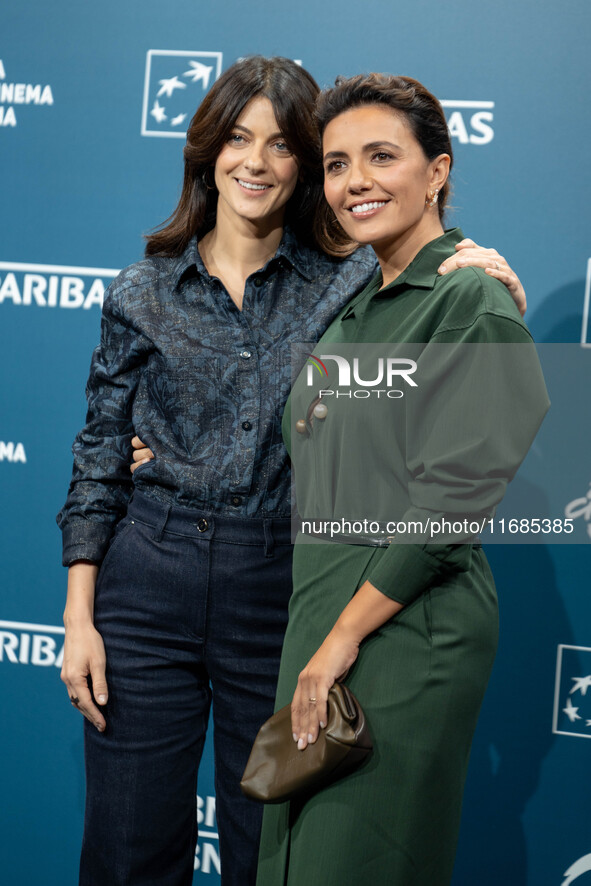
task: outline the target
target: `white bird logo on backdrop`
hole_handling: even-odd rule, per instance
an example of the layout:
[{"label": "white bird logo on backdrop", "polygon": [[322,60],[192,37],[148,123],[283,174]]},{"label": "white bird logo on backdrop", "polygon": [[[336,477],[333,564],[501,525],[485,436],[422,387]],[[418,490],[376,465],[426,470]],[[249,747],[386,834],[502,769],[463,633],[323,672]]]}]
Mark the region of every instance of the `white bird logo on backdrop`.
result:
[{"label": "white bird logo on backdrop", "polygon": [[561,886],[570,886],[570,884],[581,876],[586,873],[591,872],[591,854],[587,854],[581,858],[565,871],[564,876],[565,878]]},{"label": "white bird logo on backdrop", "polygon": [[203,88],[207,89],[209,85],[209,80],[213,67],[205,65],[199,62],[190,60],[189,64],[192,70],[184,72],[183,76],[191,78],[194,83],[201,80],[203,84]]},{"label": "white bird logo on backdrop", "polygon": [[591,485],[585,497],[575,499],[566,505],[565,510],[565,516],[568,518],[575,519],[582,517],[587,523],[587,533],[591,539]]},{"label": "white bird logo on backdrop", "polygon": [[163,94],[169,97],[171,97],[175,89],[187,89],[186,84],[181,82],[176,75],[174,77],[160,80],[159,81],[161,87],[157,94],[158,98]]},{"label": "white bird logo on backdrop", "polygon": [[221,74],[222,60],[222,53],[210,51],[197,52],[176,50],[164,50],[150,49],[147,54],[142,117],[142,134],[183,137],[189,121],[212,83]]},{"label": "white bird logo on backdrop", "polygon": [[165,113],[165,108],[160,105],[157,99],[156,99],[153,107],[150,113],[159,124],[168,118]]},{"label": "white bird logo on backdrop", "polygon": [[[562,712],[566,714],[571,724],[584,718],[579,712],[581,703],[583,702],[579,701],[579,706],[575,706],[570,696],[578,692],[581,696],[585,697],[588,689],[591,685],[591,674],[580,677],[572,677],[570,678],[574,685],[573,685],[568,694],[566,701],[566,706],[562,708]],[[591,728],[591,719],[585,719],[585,726]],[[585,715],[589,716],[588,711]]]},{"label": "white bird logo on backdrop", "polygon": [[582,719],[578,712],[579,708],[573,706],[571,699],[569,698],[567,701],[566,707],[562,710],[568,717],[571,722]]},{"label": "white bird logo on backdrop", "polygon": [[585,696],[587,690],[591,685],[591,675],[584,677],[573,677],[571,678],[575,684],[571,689],[569,694],[572,694],[577,691],[580,691],[583,696]]}]

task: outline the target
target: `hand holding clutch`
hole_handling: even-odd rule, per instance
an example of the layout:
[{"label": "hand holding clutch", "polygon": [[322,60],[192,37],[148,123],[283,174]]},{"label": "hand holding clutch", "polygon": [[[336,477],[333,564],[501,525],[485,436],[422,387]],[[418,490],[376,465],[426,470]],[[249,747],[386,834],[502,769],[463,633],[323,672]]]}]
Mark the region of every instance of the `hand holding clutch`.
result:
[{"label": "hand holding clutch", "polygon": [[356,698],[344,684],[335,682],[328,694],[328,721],[326,727],[321,730],[317,740],[300,751],[293,739],[291,720],[291,705],[285,706],[263,724],[255,740],[241,783],[241,789],[246,795],[264,802],[277,803],[302,795],[310,794],[340,778],[360,766],[373,749],[364,714]]}]

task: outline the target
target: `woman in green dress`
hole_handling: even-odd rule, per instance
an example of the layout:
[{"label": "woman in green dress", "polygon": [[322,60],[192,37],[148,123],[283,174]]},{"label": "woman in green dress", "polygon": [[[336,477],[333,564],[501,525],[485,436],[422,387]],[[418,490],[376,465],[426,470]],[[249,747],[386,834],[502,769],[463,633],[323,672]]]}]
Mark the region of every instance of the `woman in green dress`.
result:
[{"label": "woman in green dress", "polygon": [[[374,75],[343,80],[321,97],[319,109],[325,171],[326,231],[343,229],[352,240],[373,246],[381,268],[375,280],[338,315],[315,349],[324,373],[321,390],[310,388],[314,367],[299,375],[284,416],[284,435],[294,463],[298,509],[309,534],[298,534],[294,558],[294,587],[278,685],[277,708],[291,702],[294,739],[303,753],[326,723],[328,688],[342,676],[362,704],[374,741],[374,753],[362,769],[305,800],[265,808],[257,886],[387,886],[445,886],[451,879],[470,744],[497,645],[497,600],[492,574],[474,532],[432,538],[426,527],[444,516],[489,519],[532,441],[548,407],[547,395],[529,332],[503,285],[476,267],[438,278],[437,267],[462,236],[458,228],[444,233],[442,219],[453,156],[445,118],[437,100],[415,79]],[[410,343],[415,368],[398,377],[400,392],[389,388],[384,375],[381,400],[369,373],[353,360],[371,342]],[[398,532],[385,537],[383,521],[395,514]],[[335,543],[321,519],[343,527]],[[405,524],[424,528],[407,544]],[[353,366],[358,390],[352,388],[346,366]]]}]

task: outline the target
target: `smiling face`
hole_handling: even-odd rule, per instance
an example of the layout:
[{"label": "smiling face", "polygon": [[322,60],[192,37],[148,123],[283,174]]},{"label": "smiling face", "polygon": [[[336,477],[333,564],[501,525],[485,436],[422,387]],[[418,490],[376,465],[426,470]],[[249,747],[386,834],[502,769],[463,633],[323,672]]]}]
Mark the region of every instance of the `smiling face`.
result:
[{"label": "smiling face", "polygon": [[350,237],[360,243],[372,245],[378,254],[391,255],[401,248],[407,263],[426,244],[443,232],[436,206],[429,206],[425,203],[436,189],[440,190],[449,172],[449,155],[443,154],[429,161],[402,114],[378,103],[349,109],[329,122],[324,132],[323,147],[326,198],[341,225]]},{"label": "smiling face", "polygon": [[219,193],[218,212],[230,217],[235,223],[238,219],[266,227],[282,226],[286,203],[294,192],[298,179],[299,163],[280,133],[271,102],[267,98],[259,97],[250,101],[239,116],[215,163],[215,183]]}]

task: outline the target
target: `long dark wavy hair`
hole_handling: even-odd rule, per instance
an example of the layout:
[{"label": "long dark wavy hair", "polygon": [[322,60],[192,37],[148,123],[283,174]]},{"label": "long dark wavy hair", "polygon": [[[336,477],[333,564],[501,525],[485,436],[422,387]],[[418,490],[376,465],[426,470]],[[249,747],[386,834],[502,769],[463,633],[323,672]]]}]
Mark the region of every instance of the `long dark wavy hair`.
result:
[{"label": "long dark wavy hair", "polygon": [[[339,115],[353,108],[375,104],[385,105],[403,116],[429,161],[444,153],[451,157],[450,170],[453,163],[451,140],[443,110],[438,100],[418,81],[409,77],[372,73],[348,78],[338,77],[334,87],[321,93],[317,102],[316,118],[321,138],[329,123]],[[316,222],[316,236],[322,248],[332,254],[345,254],[351,251],[352,244],[325,200],[319,207]],[[449,178],[439,193],[438,205],[439,217],[442,218],[450,189]]]},{"label": "long dark wavy hair", "polygon": [[249,102],[256,97],[265,97],[270,100],[282,136],[300,164],[300,175],[294,192],[286,206],[285,221],[292,229],[300,242],[317,245],[315,232],[318,209],[322,199],[322,170],[319,135],[314,115],[315,102],[320,89],[309,72],[286,58],[253,56],[234,63],[212,86],[191,121],[184,150],[184,178],[182,192],[176,209],[160,227],[146,236],[146,255],[180,256],[194,235],[201,236],[215,225],[218,192],[214,184],[214,165],[239,116]]}]

